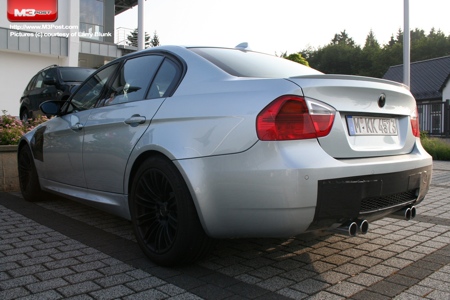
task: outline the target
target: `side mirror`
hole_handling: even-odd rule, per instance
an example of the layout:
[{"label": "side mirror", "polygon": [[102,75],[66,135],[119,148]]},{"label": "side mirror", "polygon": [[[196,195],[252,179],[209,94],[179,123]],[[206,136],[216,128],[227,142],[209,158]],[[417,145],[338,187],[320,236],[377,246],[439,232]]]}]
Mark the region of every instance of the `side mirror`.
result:
[{"label": "side mirror", "polygon": [[43,102],[40,106],[40,108],[43,113],[48,116],[60,116],[61,114],[61,105],[65,102],[50,100]]}]

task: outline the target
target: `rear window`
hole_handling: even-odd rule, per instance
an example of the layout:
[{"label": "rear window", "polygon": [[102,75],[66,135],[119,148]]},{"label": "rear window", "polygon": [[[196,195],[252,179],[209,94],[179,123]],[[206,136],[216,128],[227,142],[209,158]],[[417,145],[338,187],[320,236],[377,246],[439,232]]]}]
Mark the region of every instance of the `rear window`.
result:
[{"label": "rear window", "polygon": [[298,63],[282,58],[266,54],[255,52],[236,49],[218,48],[188,48],[192,51],[206,59],[228,73],[234,76],[243,77],[272,78],[285,78],[306,75],[323,74],[316,70]]},{"label": "rear window", "polygon": [[60,68],[60,74],[63,81],[68,82],[82,82],[90,75],[95,71],[94,69],[74,68]]}]

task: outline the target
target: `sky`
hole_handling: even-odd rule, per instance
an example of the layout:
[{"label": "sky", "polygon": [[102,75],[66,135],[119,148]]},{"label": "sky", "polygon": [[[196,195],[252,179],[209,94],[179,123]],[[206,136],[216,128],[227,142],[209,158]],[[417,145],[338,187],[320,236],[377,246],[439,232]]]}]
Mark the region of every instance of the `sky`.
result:
[{"label": "sky", "polygon": [[[404,0],[240,0],[220,1],[216,0],[146,0],[144,28],[151,37],[156,30],[161,45],[189,45],[233,47],[242,42],[248,42],[252,50],[273,54],[294,53],[310,47],[317,49],[330,43],[335,34],[345,30],[358,45],[363,46],[370,29],[374,32],[376,38],[381,45],[388,43],[392,35],[396,35],[399,29],[403,30],[404,22]],[[410,12],[410,29],[420,28],[428,34],[433,27],[442,31],[446,36],[450,35],[450,0],[409,0]],[[137,27],[137,6],[115,17],[116,28],[121,27],[133,29]]]}]

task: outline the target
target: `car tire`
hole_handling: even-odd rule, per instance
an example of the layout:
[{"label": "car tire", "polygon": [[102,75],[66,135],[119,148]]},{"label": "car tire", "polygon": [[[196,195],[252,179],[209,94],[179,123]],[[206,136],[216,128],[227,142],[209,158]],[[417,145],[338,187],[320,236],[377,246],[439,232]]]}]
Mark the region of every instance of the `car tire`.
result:
[{"label": "car tire", "polygon": [[27,109],[23,109],[20,114],[20,119],[24,124],[27,123],[30,118],[29,114]]},{"label": "car tire", "polygon": [[41,189],[39,182],[39,180],[31,151],[28,146],[24,146],[20,148],[18,155],[18,167],[19,183],[21,192],[24,199],[31,202],[37,201],[43,199],[45,194]]},{"label": "car tire", "polygon": [[177,168],[167,158],[156,156],[143,161],[134,177],[129,198],[129,206],[135,235],[139,245],[144,253],[154,262],[163,266],[170,266],[189,263],[199,259],[208,253],[212,244],[211,240],[205,233],[200,222],[189,190]]}]

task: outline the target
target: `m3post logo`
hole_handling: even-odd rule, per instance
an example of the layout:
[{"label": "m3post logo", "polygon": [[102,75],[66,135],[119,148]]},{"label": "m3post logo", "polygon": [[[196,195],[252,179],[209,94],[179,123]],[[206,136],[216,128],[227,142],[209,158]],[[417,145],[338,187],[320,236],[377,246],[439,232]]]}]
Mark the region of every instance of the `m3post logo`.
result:
[{"label": "m3post logo", "polygon": [[57,20],[58,16],[58,0],[7,0],[7,16],[9,21],[14,22],[53,22]]}]

